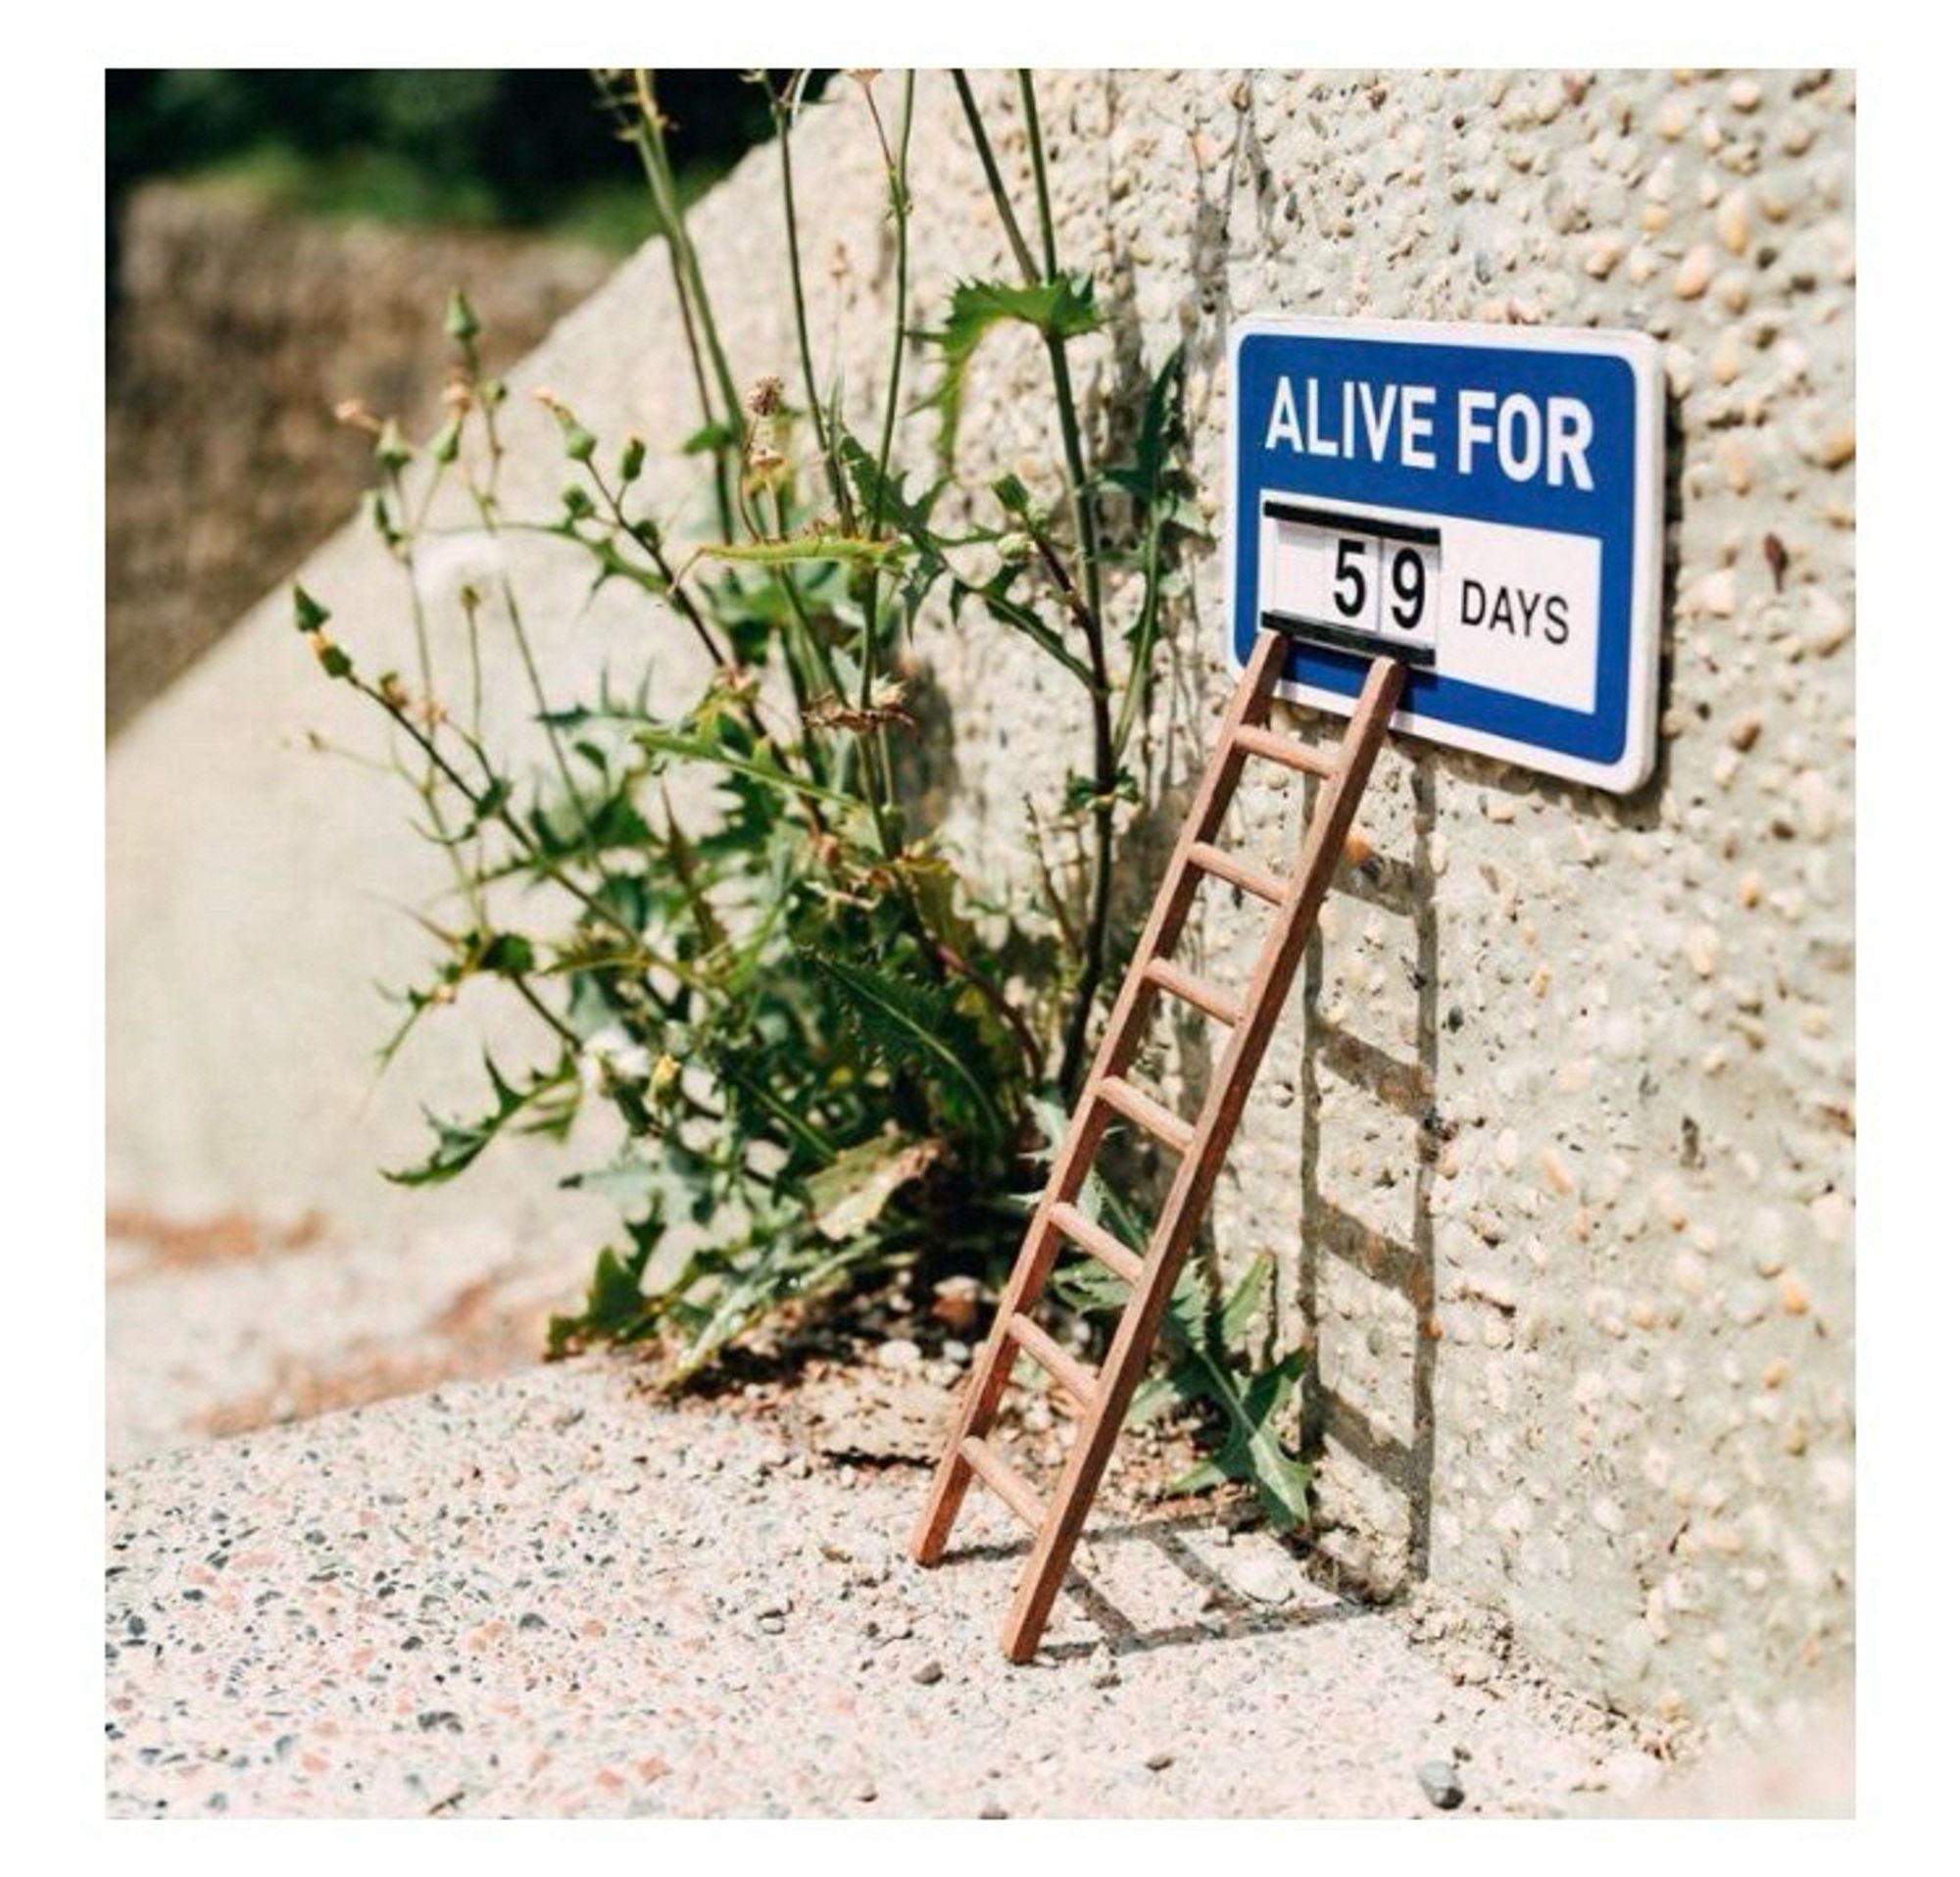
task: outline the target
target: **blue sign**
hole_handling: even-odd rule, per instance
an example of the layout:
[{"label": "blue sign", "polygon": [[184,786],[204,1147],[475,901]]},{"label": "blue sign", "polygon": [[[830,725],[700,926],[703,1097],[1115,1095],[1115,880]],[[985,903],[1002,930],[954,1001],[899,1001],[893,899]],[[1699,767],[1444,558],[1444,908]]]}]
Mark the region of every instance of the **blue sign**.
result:
[{"label": "blue sign", "polygon": [[1408,665],[1396,729],[1624,793],[1640,787],[1653,766],[1658,671],[1663,426],[1659,347],[1643,334],[1457,324],[1268,318],[1238,324],[1231,345],[1228,537],[1229,651],[1242,667],[1262,625],[1293,639],[1281,695],[1341,714],[1350,709],[1370,658],[1388,651]]}]

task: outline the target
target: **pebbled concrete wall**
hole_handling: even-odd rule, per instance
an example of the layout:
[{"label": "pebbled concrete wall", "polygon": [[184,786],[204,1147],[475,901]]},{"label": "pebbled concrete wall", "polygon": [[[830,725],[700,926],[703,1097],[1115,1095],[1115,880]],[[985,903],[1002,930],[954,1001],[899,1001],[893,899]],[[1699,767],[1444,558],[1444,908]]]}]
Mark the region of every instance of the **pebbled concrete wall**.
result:
[{"label": "pebbled concrete wall", "polygon": [[[1844,1678],[1851,1655],[1854,83],[1846,74],[1060,74],[1040,82],[1063,258],[1094,270],[1109,327],[1073,354],[1101,441],[1173,344],[1186,345],[1200,506],[1216,513],[1226,331],[1240,314],[1278,311],[1639,327],[1665,342],[1672,389],[1663,758],[1652,785],[1624,802],[1409,743],[1390,753],[1362,814],[1377,854],[1332,901],[1220,1190],[1209,1255],[1226,1270],[1270,1248],[1281,1261],[1270,1333],[1308,1342],[1323,1551],[1379,1590],[1415,1583],[1442,1626],[1478,1611],[1578,1685],[1657,1719],[1756,1732]],[[380,931],[355,884],[406,897],[419,863],[370,797],[272,757],[270,724],[329,714],[271,606],[129,730],[112,759],[112,1166],[132,1185],[196,1170],[211,1187],[340,1191],[346,1166],[403,1138],[402,1098],[349,1110],[349,1044],[377,1026],[346,959]],[[947,713],[932,807],[950,840],[1006,883],[1031,877],[1024,801],[1087,759],[1074,704],[1033,652],[973,620],[925,634],[920,656]],[[797,140],[815,332],[862,410],[887,339],[892,258],[874,143],[844,80]],[[527,364],[602,430],[680,436],[693,413],[661,255],[638,256]],[[1125,915],[1139,917],[1227,683],[1216,560],[1198,550],[1139,762],[1163,813],[1125,835]],[[792,371],[773,165],[764,152],[703,206],[698,234],[741,375]],[[1001,240],[945,78],[920,80],[911,322],[929,324],[956,274],[1004,270]],[[1057,487],[1039,353],[1004,337],[980,355],[961,450],[969,466]],[[556,683],[643,639],[606,611],[574,627],[582,571],[524,553]],[[395,615],[366,545],[343,539],[307,572],[356,643]],[[1276,784],[1243,794],[1236,839],[1277,862],[1299,836],[1298,793]],[[1224,899],[1204,903],[1193,946],[1222,982],[1250,963],[1258,921]],[[437,1203],[543,1207],[537,1171],[510,1159]],[[1174,1093],[1202,1075],[1198,1033],[1167,1027],[1152,1058]],[[1030,188],[1004,84],[981,89],[1020,200]],[[559,467],[542,421],[517,471],[546,500]],[[172,1073],[195,1095],[164,1116],[134,1099]],[[247,1051],[264,1071],[250,1090],[229,1080]],[[449,1038],[404,1083],[439,1078]],[[162,921],[162,954],[134,936],[141,917]],[[229,976],[209,956],[218,912]],[[923,419],[903,445],[924,462]]]}]

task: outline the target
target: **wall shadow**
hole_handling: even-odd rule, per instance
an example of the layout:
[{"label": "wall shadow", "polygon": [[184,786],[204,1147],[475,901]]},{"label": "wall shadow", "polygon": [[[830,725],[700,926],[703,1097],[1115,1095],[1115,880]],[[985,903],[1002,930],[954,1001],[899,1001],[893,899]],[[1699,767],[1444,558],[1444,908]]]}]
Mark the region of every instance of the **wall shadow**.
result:
[{"label": "wall shadow", "polygon": [[[1389,1577],[1371,1573],[1366,1588],[1377,1593],[1397,1591],[1428,1575],[1435,1446],[1436,1260],[1433,1198],[1436,1157],[1448,1128],[1435,1104],[1439,1058],[1438,925],[1430,838],[1436,823],[1435,753],[1421,749],[1406,773],[1413,798],[1413,853],[1406,862],[1378,855],[1339,872],[1329,898],[1358,901],[1413,922],[1416,1057],[1405,1062],[1374,1043],[1324,1022],[1318,1013],[1326,958],[1319,930],[1310,937],[1301,984],[1307,1038],[1300,1079],[1302,1253],[1296,1296],[1308,1358],[1302,1406],[1305,1448],[1318,1460],[1337,1445],[1400,1500],[1406,1511],[1401,1566]],[[1323,1293],[1333,1264],[1343,1265],[1406,1302],[1413,1319],[1413,1343],[1405,1379],[1380,1377],[1383,1387],[1407,1387],[1409,1438],[1383,1429],[1329,1374],[1322,1354]],[[1326,1077],[1339,1078],[1414,1126],[1416,1156],[1409,1214],[1399,1233],[1381,1230],[1348,1210],[1329,1193],[1324,1159],[1338,1143],[1323,1141],[1322,1111]]]}]

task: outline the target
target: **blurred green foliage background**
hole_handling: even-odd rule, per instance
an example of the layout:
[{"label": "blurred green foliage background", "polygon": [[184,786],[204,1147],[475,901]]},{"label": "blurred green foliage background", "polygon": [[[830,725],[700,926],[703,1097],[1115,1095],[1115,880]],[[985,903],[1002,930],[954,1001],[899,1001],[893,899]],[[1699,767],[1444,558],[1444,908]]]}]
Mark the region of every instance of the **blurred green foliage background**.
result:
[{"label": "blurred green foliage background", "polygon": [[[147,177],[166,174],[222,175],[253,186],[278,204],[301,212],[466,226],[545,228],[626,250],[651,232],[638,167],[630,148],[617,141],[587,71],[113,71],[107,74],[107,165],[112,256],[117,210],[129,188]],[[672,145],[683,192],[690,197],[710,185],[770,127],[766,98],[732,70],[666,70],[659,74],[662,106],[673,121]]]}]

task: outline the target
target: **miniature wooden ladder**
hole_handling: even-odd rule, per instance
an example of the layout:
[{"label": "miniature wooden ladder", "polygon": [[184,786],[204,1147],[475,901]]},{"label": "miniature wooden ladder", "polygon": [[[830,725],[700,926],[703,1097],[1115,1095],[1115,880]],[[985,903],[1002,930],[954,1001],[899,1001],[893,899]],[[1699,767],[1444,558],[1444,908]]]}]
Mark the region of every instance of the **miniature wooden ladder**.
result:
[{"label": "miniature wooden ladder", "polygon": [[[1332,757],[1265,727],[1288,646],[1278,632],[1262,630],[1230,705],[1155,902],[969,1384],[911,1548],[920,1564],[938,1564],[968,1485],[976,1474],[1036,1533],[1001,1636],[1006,1656],[1019,1663],[1033,1656],[1188,1249],[1202,1221],[1219,1168],[1337,864],[1400,691],[1402,667],[1387,656],[1373,660],[1340,750]],[[1074,1206],[1112,1115],[1137,1123],[1179,1157],[1180,1167],[1141,1259]],[[1249,757],[1323,779],[1298,868],[1285,880],[1238,860],[1212,844]],[[1229,1029],[1200,1114],[1188,1123],[1123,1078],[1142,1034],[1153,995],[1177,996]],[[1197,979],[1170,961],[1202,873],[1220,878],[1278,908],[1242,1001]],[[1046,1370],[1082,1414],[1054,1497],[1049,1502],[986,1441],[1015,1361],[1024,1352]],[[1031,1315],[1064,1237],[1127,1281],[1133,1289],[1100,1371],[1063,1350]]]}]

